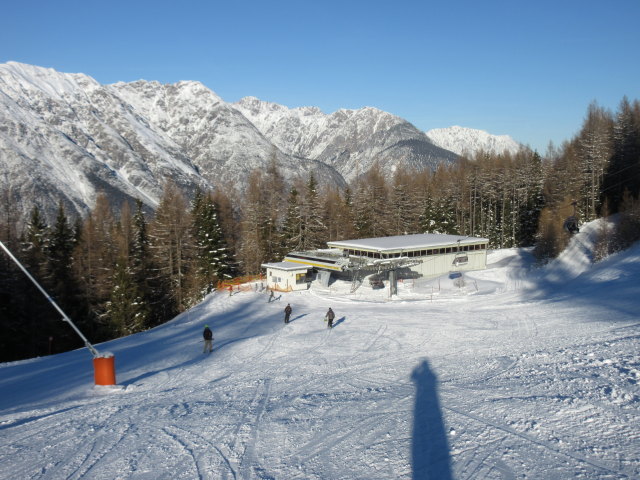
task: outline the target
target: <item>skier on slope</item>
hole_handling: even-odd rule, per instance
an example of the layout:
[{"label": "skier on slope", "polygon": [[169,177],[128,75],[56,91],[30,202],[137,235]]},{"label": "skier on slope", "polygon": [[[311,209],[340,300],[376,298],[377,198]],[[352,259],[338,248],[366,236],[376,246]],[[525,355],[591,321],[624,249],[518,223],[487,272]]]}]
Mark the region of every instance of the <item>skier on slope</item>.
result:
[{"label": "skier on slope", "polygon": [[325,319],[326,319],[328,328],[332,328],[333,326],[333,321],[335,317],[335,315],[332,309],[330,307],[326,314]]},{"label": "skier on slope", "polygon": [[212,332],[208,325],[205,325],[204,332],[203,330],[204,346],[203,353],[212,352],[212,345],[213,337]]},{"label": "skier on slope", "polygon": [[289,323],[291,312],[292,314],[292,308],[289,303],[287,305],[284,310],[285,314],[284,321],[284,323]]}]

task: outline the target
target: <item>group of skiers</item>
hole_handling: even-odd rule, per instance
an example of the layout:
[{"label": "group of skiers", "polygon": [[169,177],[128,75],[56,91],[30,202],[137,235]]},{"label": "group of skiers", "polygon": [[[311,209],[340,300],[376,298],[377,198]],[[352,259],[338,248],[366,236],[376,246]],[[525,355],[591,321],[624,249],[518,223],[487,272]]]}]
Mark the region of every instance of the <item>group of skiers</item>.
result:
[{"label": "group of skiers", "polygon": [[[335,317],[334,311],[330,308],[329,308],[325,316],[324,321],[327,322],[328,329],[333,327],[333,321]],[[285,324],[289,323],[291,314],[292,312],[292,307],[288,303],[284,310],[285,315],[284,320]]]},{"label": "group of skiers", "polygon": [[[203,353],[211,353],[212,349],[213,335],[211,329],[206,324],[203,332],[204,344],[204,348]],[[333,310],[329,308],[324,318],[328,328],[332,328],[335,317]],[[290,318],[292,311],[292,307],[288,303],[284,310],[285,315],[284,320],[285,325],[290,322]]]}]

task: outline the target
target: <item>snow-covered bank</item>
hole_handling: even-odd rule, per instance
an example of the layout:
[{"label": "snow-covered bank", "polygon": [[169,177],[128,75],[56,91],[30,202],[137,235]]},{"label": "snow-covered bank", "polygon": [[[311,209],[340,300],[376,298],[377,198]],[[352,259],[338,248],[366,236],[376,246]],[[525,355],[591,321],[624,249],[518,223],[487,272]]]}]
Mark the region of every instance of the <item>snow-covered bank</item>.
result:
[{"label": "snow-covered bank", "polygon": [[[397,298],[364,285],[351,296],[341,294],[351,286],[334,284],[331,289],[285,294],[274,302],[258,292],[213,295],[193,310],[154,330],[97,346],[115,353],[119,389],[93,388],[91,357],[87,349],[0,366],[0,479],[252,479],[343,479],[456,478],[599,479],[640,477],[640,314],[640,245],[594,266],[585,260],[589,250],[573,243],[561,259],[541,269],[534,269],[528,252],[516,249],[492,252],[487,270],[464,275],[464,285],[449,278],[400,286]],[[201,329],[206,322],[214,329],[214,353],[202,354]],[[336,312],[335,329],[327,330],[322,317],[329,306]],[[285,326],[282,311],[288,302],[293,306],[292,322]],[[575,239],[588,246],[588,228]]]}]

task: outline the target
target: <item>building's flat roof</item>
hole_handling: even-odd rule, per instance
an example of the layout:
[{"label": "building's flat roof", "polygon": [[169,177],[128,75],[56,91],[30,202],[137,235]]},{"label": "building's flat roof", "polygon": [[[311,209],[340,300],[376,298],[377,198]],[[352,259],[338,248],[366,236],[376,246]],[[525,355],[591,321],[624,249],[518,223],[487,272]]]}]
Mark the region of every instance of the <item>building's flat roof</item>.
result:
[{"label": "building's flat roof", "polygon": [[338,241],[327,242],[327,245],[333,248],[352,249],[380,251],[412,250],[453,245],[457,245],[459,241],[460,245],[474,244],[488,242],[486,238],[464,236],[458,235],[432,234],[415,234],[413,235],[406,235]]},{"label": "building's flat roof", "polygon": [[261,265],[262,267],[275,269],[287,271],[296,271],[294,270],[305,271],[312,267],[302,265],[299,263],[289,262],[285,262],[281,262],[267,263]]}]

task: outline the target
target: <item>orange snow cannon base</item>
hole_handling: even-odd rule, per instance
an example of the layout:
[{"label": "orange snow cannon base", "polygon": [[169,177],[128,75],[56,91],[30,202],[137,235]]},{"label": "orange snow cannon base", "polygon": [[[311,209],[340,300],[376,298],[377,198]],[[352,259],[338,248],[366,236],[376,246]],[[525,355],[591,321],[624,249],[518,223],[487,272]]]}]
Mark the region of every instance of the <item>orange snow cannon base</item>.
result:
[{"label": "orange snow cannon base", "polygon": [[94,367],[94,373],[95,385],[116,385],[115,368],[115,356],[110,356],[108,357],[96,357],[93,359]]}]

